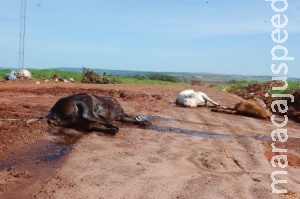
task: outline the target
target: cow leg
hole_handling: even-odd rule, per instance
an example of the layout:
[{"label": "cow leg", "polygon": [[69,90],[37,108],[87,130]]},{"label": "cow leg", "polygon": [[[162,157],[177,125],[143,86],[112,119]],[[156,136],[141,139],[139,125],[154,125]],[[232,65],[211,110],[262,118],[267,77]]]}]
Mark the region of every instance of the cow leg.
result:
[{"label": "cow leg", "polygon": [[212,108],[211,111],[214,112],[221,112],[229,114],[237,114],[237,111],[235,109],[226,107],[221,107],[223,108]]},{"label": "cow leg", "polygon": [[151,121],[147,120],[142,120],[144,119],[139,118],[139,116],[134,115],[130,115],[125,113],[125,115],[124,115],[121,117],[120,117],[119,121],[126,123],[132,123],[140,125],[148,126],[151,125]]},{"label": "cow leg", "polygon": [[199,92],[204,100],[205,100],[205,106],[207,103],[207,101],[210,102],[216,106],[219,106],[219,104],[215,102],[211,99],[204,93],[203,92]]},{"label": "cow leg", "polygon": [[88,130],[91,131],[96,131],[103,132],[107,134],[114,135],[118,132],[119,128],[115,126],[114,126],[110,128],[103,128],[102,125],[101,125],[98,123],[91,123],[89,126]]}]

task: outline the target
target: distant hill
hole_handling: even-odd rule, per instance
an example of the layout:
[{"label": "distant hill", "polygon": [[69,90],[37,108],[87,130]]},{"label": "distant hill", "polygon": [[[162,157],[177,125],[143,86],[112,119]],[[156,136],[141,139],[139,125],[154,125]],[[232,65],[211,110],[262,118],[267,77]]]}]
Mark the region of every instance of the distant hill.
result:
[{"label": "distant hill", "polygon": [[[264,82],[272,80],[272,76],[255,76],[249,75],[251,76],[233,74],[227,75],[229,74],[217,74],[213,73],[197,72],[165,72],[143,71],[122,70],[100,69],[96,69],[90,68],[90,70],[93,70],[99,74],[103,74],[103,72],[106,72],[111,75],[118,76],[132,76],[137,75],[142,76],[146,76],[151,73],[160,73],[169,75],[173,75],[183,79],[186,78],[196,77],[203,78],[206,83],[222,83],[227,82],[231,80],[244,81],[255,81]],[[60,67],[54,69],[65,71],[70,71],[83,72],[82,68],[68,68]],[[300,81],[300,78],[288,78],[289,81],[296,81],[296,82]]]}]

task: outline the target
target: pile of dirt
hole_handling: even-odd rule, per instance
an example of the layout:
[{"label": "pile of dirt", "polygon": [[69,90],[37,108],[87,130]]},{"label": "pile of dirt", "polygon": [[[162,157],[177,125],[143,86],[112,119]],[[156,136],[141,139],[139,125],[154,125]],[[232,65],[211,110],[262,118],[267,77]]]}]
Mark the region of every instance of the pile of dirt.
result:
[{"label": "pile of dirt", "polygon": [[81,83],[96,84],[112,84],[121,83],[113,76],[105,75],[101,76],[94,71],[87,68],[83,68],[83,76],[81,82]]},{"label": "pile of dirt", "polygon": [[300,89],[295,90],[293,93],[291,93],[294,97],[294,102],[290,102],[292,101],[288,100],[288,105],[289,109],[287,113],[288,113],[289,118],[290,118],[295,121],[298,122],[300,122]]},{"label": "pile of dirt", "polygon": [[[272,87],[282,87],[284,83],[281,81],[272,80],[274,81],[269,81],[262,84],[256,84],[258,83],[253,84],[249,84],[249,83],[245,84],[242,88],[235,88],[231,90],[228,91],[245,99],[247,99],[255,97],[263,100],[267,106],[269,108],[270,108],[272,103],[274,100],[278,100],[278,98],[272,98],[271,93],[267,96],[265,96],[266,93],[270,93]],[[289,100],[288,101],[288,105],[289,109],[287,113],[287,116],[291,119],[295,121],[300,122],[300,89],[299,89],[291,93],[294,97],[294,103]],[[283,100],[287,100],[285,97]]]},{"label": "pile of dirt", "polygon": [[239,96],[245,99],[253,98],[254,97],[264,100],[264,101],[267,105],[269,107],[273,100],[271,97],[272,96],[266,97],[265,98],[265,94],[270,92],[269,91],[273,88],[271,87],[279,87],[283,86],[283,82],[282,81],[272,80],[274,81],[269,81],[262,84],[255,83],[253,84],[248,83],[246,84],[241,88],[234,88],[229,91],[229,92]]},{"label": "pile of dirt", "polygon": [[253,84],[248,83],[246,84],[241,88],[234,88],[228,91],[231,93],[239,96],[243,98],[243,99],[258,98],[263,100],[269,109],[271,104],[274,100],[270,93],[267,97],[265,94],[270,92],[273,86],[274,87],[279,87],[283,86],[283,82],[282,81],[272,80],[273,81],[269,81],[262,84],[255,83]]}]

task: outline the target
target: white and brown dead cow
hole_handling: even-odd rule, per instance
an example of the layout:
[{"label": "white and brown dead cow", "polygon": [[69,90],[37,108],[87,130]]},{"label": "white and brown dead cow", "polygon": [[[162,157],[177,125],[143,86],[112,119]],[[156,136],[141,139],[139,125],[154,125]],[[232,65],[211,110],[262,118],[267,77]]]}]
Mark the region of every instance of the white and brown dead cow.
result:
[{"label": "white and brown dead cow", "polygon": [[205,93],[201,92],[196,92],[193,90],[184,90],[179,93],[176,100],[176,104],[182,106],[187,107],[191,107],[206,106],[208,102],[214,105],[215,106],[219,106],[219,104],[208,97]]}]

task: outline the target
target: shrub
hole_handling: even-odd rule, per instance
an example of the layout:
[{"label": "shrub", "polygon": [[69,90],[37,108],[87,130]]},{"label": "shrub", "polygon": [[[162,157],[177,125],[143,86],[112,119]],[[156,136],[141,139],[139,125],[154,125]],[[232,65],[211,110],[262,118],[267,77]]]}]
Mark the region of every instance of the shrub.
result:
[{"label": "shrub", "polygon": [[83,76],[81,81],[82,83],[99,84],[111,84],[120,83],[118,79],[117,79],[113,76],[108,75],[106,71],[105,73],[104,71],[103,76],[101,76],[94,71],[91,70],[87,68],[83,67]]},{"label": "shrub", "polygon": [[181,82],[181,79],[175,76],[163,74],[161,73],[150,73],[148,76],[149,79],[152,80],[156,80],[167,81],[177,83]]}]

